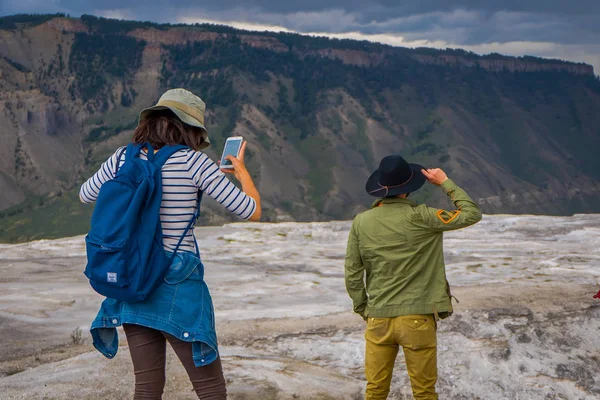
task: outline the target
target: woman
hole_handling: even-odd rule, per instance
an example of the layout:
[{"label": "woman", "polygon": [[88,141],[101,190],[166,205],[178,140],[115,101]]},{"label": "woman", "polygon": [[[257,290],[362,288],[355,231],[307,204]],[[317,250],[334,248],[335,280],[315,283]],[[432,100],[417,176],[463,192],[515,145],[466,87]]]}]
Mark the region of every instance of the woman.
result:
[{"label": "woman", "polygon": [[[209,195],[239,217],[253,221],[260,220],[261,212],[260,197],[244,163],[245,142],[238,158],[228,157],[234,169],[222,170],[201,151],[210,144],[204,123],[205,103],[198,97],[182,88],[166,91],[156,106],[141,111],[138,127],[133,134],[133,143],[149,143],[155,151],[166,145],[184,145],[190,147],[173,154],[162,167],[162,199],[160,213],[164,250],[169,254],[175,253],[171,266],[158,288],[144,302],[130,303],[108,298],[104,301],[98,314],[91,327],[94,346],[108,358],[114,357],[118,349],[118,338],[116,327],[122,325],[126,335],[135,373],[135,400],[161,398],[165,382],[165,367],[166,345],[168,340],[187,372],[199,399],[226,399],[226,390],[220,359],[218,353],[212,301],[203,278],[203,269],[192,228],[186,232],[190,219],[199,207],[199,192]],[[95,201],[104,183],[114,178],[125,160],[126,148],[122,147],[115,152],[80,189],[81,202],[90,203]],[[242,184],[241,191],[227,179],[224,172],[233,174]],[[147,159],[146,148],[139,157]],[[184,237],[178,249],[177,244]]]}]

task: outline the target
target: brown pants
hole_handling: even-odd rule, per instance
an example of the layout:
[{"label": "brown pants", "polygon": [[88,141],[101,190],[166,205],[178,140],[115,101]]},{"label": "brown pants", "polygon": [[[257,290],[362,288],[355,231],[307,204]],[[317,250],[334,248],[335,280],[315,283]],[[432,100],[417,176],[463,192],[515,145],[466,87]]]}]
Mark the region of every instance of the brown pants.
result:
[{"label": "brown pants", "polygon": [[171,335],[160,331],[138,325],[123,324],[133,362],[135,378],[135,391],[134,400],[161,400],[165,384],[166,348],[167,339],[185,368],[195,391],[199,399],[214,400],[227,399],[226,386],[219,357],[212,363],[203,367],[196,367],[193,360],[191,343],[182,341]]}]

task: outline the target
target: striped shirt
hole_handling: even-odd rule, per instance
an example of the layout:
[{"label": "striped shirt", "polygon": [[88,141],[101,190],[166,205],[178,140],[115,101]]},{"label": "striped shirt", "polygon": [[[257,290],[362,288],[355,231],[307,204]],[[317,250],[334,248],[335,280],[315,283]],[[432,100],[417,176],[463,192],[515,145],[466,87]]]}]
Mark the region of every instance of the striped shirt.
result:
[{"label": "striped shirt", "polygon": [[[231,212],[244,219],[249,219],[254,213],[256,209],[256,202],[235,186],[206,154],[188,149],[184,149],[173,154],[161,168],[163,192],[160,213],[163,235],[163,243],[166,250],[173,251],[195,213],[198,206],[197,196],[199,190],[209,195]],[[115,178],[115,171],[124,164],[126,147],[121,147],[105,162],[96,173],[82,185],[79,195],[81,202],[90,203],[96,201],[102,186],[105,182]],[[187,233],[180,247],[181,250],[196,251],[196,242],[192,228]],[[146,151],[142,150],[140,159],[147,159]],[[122,153],[118,168],[115,168],[118,157]]]}]

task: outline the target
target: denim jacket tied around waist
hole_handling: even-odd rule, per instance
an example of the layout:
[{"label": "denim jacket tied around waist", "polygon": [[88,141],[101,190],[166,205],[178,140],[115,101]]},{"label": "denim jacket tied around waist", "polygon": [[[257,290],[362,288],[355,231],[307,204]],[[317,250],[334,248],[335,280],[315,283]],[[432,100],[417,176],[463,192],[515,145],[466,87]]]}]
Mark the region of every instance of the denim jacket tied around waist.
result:
[{"label": "denim jacket tied around waist", "polygon": [[90,330],[92,335],[94,347],[108,358],[113,358],[118,350],[118,340],[117,327],[123,324],[136,324],[159,330],[170,334],[183,341],[192,343],[194,364],[198,367],[208,365],[217,359],[218,351],[213,304],[208,288],[204,280],[204,267],[200,259],[194,253],[181,251],[176,253],[163,281],[152,295],[142,303],[128,303],[108,298],[104,300]]}]

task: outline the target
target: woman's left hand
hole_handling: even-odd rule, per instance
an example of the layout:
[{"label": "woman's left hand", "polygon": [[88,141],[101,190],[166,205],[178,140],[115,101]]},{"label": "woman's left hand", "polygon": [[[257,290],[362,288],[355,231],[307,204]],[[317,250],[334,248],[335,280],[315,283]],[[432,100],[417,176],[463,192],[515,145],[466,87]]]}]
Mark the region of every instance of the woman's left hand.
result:
[{"label": "woman's left hand", "polygon": [[232,174],[240,181],[242,181],[243,177],[248,174],[245,164],[245,160],[244,156],[247,143],[245,140],[240,149],[240,151],[237,158],[231,155],[226,157],[226,160],[230,161],[233,167],[231,168],[221,168],[221,171],[228,174]]}]

